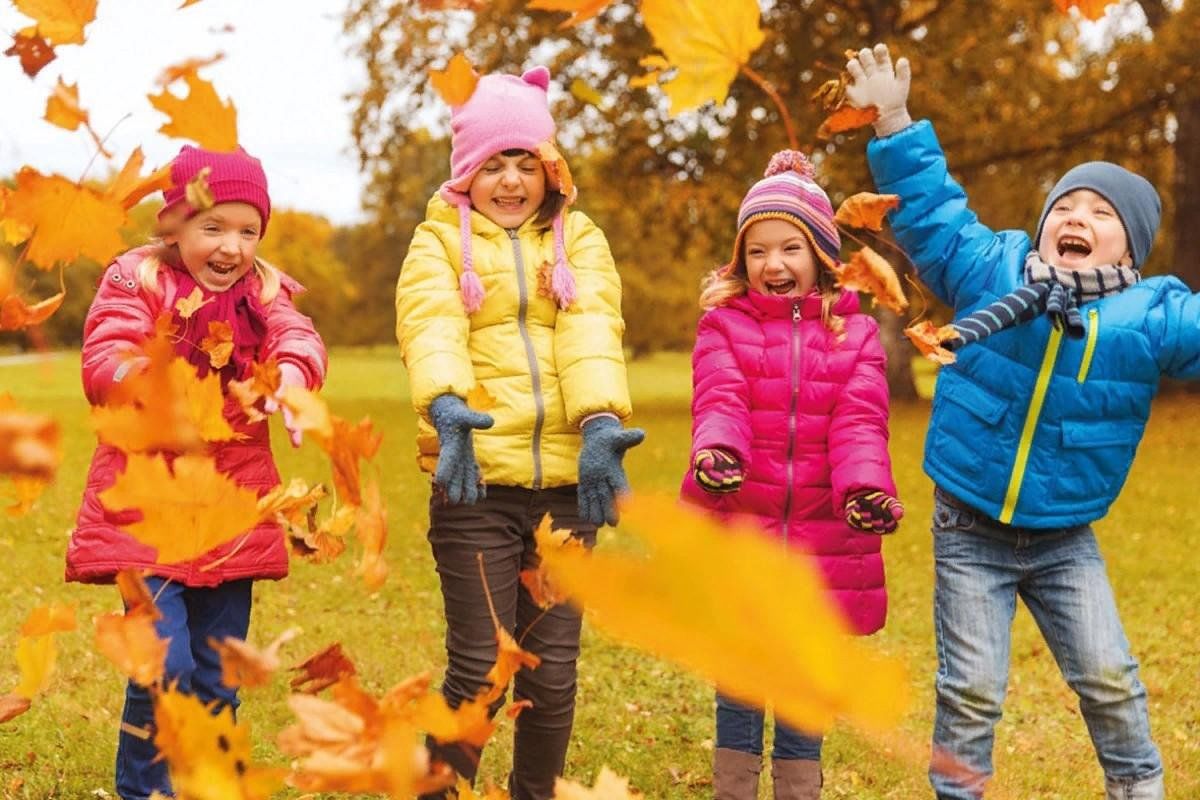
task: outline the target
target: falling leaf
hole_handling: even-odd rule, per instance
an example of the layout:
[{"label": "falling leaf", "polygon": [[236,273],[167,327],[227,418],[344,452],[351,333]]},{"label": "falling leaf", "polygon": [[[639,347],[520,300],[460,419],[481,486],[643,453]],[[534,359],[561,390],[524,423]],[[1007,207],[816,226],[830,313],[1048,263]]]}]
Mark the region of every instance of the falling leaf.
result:
[{"label": "falling leaf", "polygon": [[1055,0],[1055,4],[1062,13],[1067,13],[1071,7],[1078,8],[1084,18],[1093,21],[1102,19],[1105,15],[1108,6],[1116,4],[1119,0]]},{"label": "falling leaf", "polygon": [[422,730],[437,741],[444,743],[461,742],[482,748],[497,728],[488,704],[481,699],[461,702],[457,708],[451,709],[441,693],[428,693],[416,700],[412,710],[412,720]]},{"label": "falling leaf", "polygon": [[898,195],[889,194],[883,195],[866,192],[861,192],[853,195],[841,203],[835,215],[835,221],[853,228],[864,228],[875,231],[882,231],[882,223],[888,210],[899,207],[900,199]]},{"label": "falling leaf", "polygon": [[14,502],[5,508],[6,514],[11,517],[18,517],[28,513],[47,485],[46,481],[36,478],[21,476],[14,476],[9,481],[9,485],[15,497]]},{"label": "falling leaf", "polygon": [[17,57],[25,74],[31,78],[35,77],[44,67],[56,58],[56,54],[51,45],[42,36],[19,33],[14,35],[13,45],[5,51],[4,55]]},{"label": "falling leaf", "polygon": [[23,696],[12,694],[0,694],[0,723],[6,722],[26,712],[31,707],[31,700]]},{"label": "falling leaf", "polygon": [[138,509],[142,512],[142,520],[127,525],[123,529],[140,542],[156,549],[158,563],[171,564],[193,559],[251,529],[257,521],[257,495],[251,490],[240,486],[217,470],[212,458],[200,455],[181,455],[168,466],[164,457],[130,454],[125,469],[113,486],[99,493],[100,501],[110,510]]},{"label": "falling leaf", "polygon": [[76,630],[76,605],[60,605],[52,604],[35,608],[20,629],[21,635],[28,637],[42,636],[58,632],[68,632]]},{"label": "falling leaf", "polygon": [[569,87],[569,92],[577,99],[584,103],[599,107],[603,104],[603,97],[599,91],[580,78],[575,78],[571,83]]},{"label": "falling leaf", "polygon": [[730,84],[765,38],[759,26],[760,12],[758,0],[642,0],[641,11],[645,27],[652,35],[656,46],[678,73],[662,87],[669,97],[672,116],[698,107],[711,100],[719,104],[725,101]]},{"label": "falling leaf", "polygon": [[0,402],[0,475],[33,477],[48,481],[53,478],[61,457],[59,424],[48,415],[21,412],[14,409],[6,409]]},{"label": "falling leaf", "polygon": [[486,676],[486,680],[492,685],[492,689],[480,693],[483,701],[489,704],[500,698],[504,693],[509,682],[521,668],[535,669],[540,663],[541,659],[535,654],[523,650],[513,637],[503,627],[497,627],[496,634],[498,646],[496,661]]},{"label": "falling leaf", "polygon": [[366,503],[358,510],[356,517],[356,532],[362,546],[362,555],[354,573],[362,577],[366,586],[373,591],[381,588],[388,574],[388,567],[383,555],[387,537],[387,521],[386,510],[383,506],[377,481],[372,481],[364,494]]},{"label": "falling leaf", "polygon": [[510,800],[510,795],[505,791],[494,786],[489,783],[482,794],[477,793],[471,785],[466,779],[459,777],[456,786],[457,800]]},{"label": "falling leaf", "polygon": [[168,117],[169,121],[159,128],[160,133],[172,137],[190,139],[206,149],[227,152],[235,150],[238,146],[236,109],[233,104],[221,101],[211,83],[200,78],[193,72],[185,75],[184,80],[189,90],[187,95],[179,97],[165,90],[160,94],[147,97],[153,106]]},{"label": "falling leaf", "polygon": [[590,789],[572,781],[556,777],[553,800],[642,800],[642,795],[628,788],[628,779],[619,777],[607,767],[601,767],[594,786]]},{"label": "falling leaf", "polygon": [[673,498],[636,495],[622,508],[622,529],[646,544],[648,556],[588,551],[557,546],[543,533],[537,547],[548,573],[584,608],[595,613],[592,622],[612,635],[681,664],[720,686],[723,692],[754,706],[772,705],[778,717],[803,730],[821,731],[839,716],[868,725],[887,726],[897,722],[907,703],[908,683],[901,663],[877,655],[851,635],[812,560],[745,521],[725,522],[681,505]]},{"label": "falling leaf", "polygon": [[[539,564],[537,567],[522,570],[519,577],[535,604],[545,611],[566,601],[567,597]],[[582,543],[573,537],[569,529],[553,529],[551,516],[546,513],[535,530],[535,540],[549,542],[556,548],[572,546],[582,548]]]},{"label": "falling leaf", "polygon": [[313,440],[330,456],[333,473],[334,485],[340,500],[353,505],[362,505],[362,492],[360,484],[360,459],[372,460],[377,453],[382,441],[382,435],[374,432],[372,423],[369,418],[364,418],[353,427],[344,419],[331,414],[330,422],[332,433],[329,437],[314,431]]},{"label": "falling leaf", "polygon": [[953,325],[935,327],[932,322],[925,320],[905,328],[904,332],[923,357],[942,365],[955,363],[957,354],[942,347],[942,343],[959,335]]},{"label": "falling leaf", "polygon": [[543,142],[538,145],[538,154],[546,171],[549,185],[560,192],[566,199],[568,205],[573,204],[577,196],[577,190],[565,159],[552,142]]},{"label": "falling leaf", "polygon": [[95,19],[97,0],[13,0],[13,4],[18,11],[35,21],[38,35],[45,37],[52,45],[77,44],[84,43],[83,29]]},{"label": "falling leaf", "polygon": [[244,687],[251,688],[266,685],[280,666],[278,652],[282,645],[294,639],[300,632],[299,628],[293,627],[284,631],[265,650],[259,650],[247,642],[231,637],[218,641],[210,637],[208,643],[221,659],[222,669],[221,681],[226,686],[232,688]]},{"label": "falling leaf", "polygon": [[474,92],[480,77],[462,51],[453,56],[444,70],[430,70],[429,77],[433,87],[448,105],[455,107],[465,104]]},{"label": "falling leaf", "polygon": [[66,84],[61,76],[48,99],[44,119],[48,122],[68,130],[76,130],[80,124],[87,123],[89,116],[87,112],[80,107],[77,84],[73,85]]},{"label": "falling leaf", "polygon": [[13,691],[14,694],[31,699],[38,693],[47,687],[56,661],[56,648],[52,634],[32,637],[22,636],[18,641],[16,659],[22,677],[18,685]]},{"label": "falling leaf", "polygon": [[463,10],[479,11],[489,0],[419,0],[420,7],[426,11]]},{"label": "falling leaf", "polygon": [[15,294],[11,294],[0,300],[0,331],[9,330],[18,330],[41,324],[56,312],[60,307],[65,298],[65,292],[60,292],[29,306],[21,297]]},{"label": "falling leaf", "polygon": [[215,295],[206,299],[203,298],[203,292],[197,285],[187,297],[178,299],[174,307],[180,318],[185,320],[190,319],[193,314],[200,308],[207,304],[215,301]]},{"label": "falling leaf", "polygon": [[356,674],[356,668],[342,650],[340,642],[334,642],[291,670],[302,673],[291,679],[289,686],[302,692],[314,694],[336,683],[342,679]]},{"label": "falling leaf", "polygon": [[94,642],[96,650],[110,660],[124,676],[139,685],[146,687],[158,684],[163,678],[169,640],[160,638],[154,624],[158,611],[151,602],[150,606],[135,606],[124,613],[114,612],[102,615],[95,619],[95,633]]},{"label": "falling leaf", "polygon": [[228,364],[233,352],[234,346],[232,324],[223,320],[213,320],[208,323],[208,332],[201,342],[200,349],[209,355],[209,362],[214,370],[220,370]]},{"label": "falling leaf", "polygon": [[841,265],[836,271],[838,285],[846,289],[871,294],[881,304],[898,314],[908,307],[908,303],[894,269],[889,262],[869,247],[865,247],[853,254],[850,261]]},{"label": "falling leaf", "polygon": [[284,524],[290,550],[293,554],[319,564],[331,562],[340,556],[346,550],[345,537],[355,525],[360,513],[360,508],[347,504],[341,506],[331,515],[318,524],[316,520],[317,508],[311,507],[301,520],[286,519]]},{"label": "falling leaf", "polygon": [[105,193],[106,197],[119,201],[122,207],[127,210],[132,208],[148,195],[157,191],[166,191],[171,185],[169,163],[144,178],[139,174],[145,160],[141,148],[135,148],[127,160],[121,171],[114,177]]},{"label": "falling leaf", "polygon": [[299,431],[327,440],[333,436],[334,432],[332,417],[325,402],[314,392],[300,386],[287,386],[281,401],[293,414],[293,423]]},{"label": "falling leaf", "polygon": [[281,385],[281,375],[277,362],[272,359],[263,364],[251,363],[251,376],[241,381],[231,380],[227,385],[228,391],[238,402],[249,421],[256,422],[266,418],[262,402],[267,398],[274,397]]},{"label": "falling leaf", "polygon": [[224,58],[224,53],[218,52],[212,56],[205,58],[190,58],[185,61],[166,67],[155,81],[160,87],[164,87],[177,80],[185,79],[189,75],[196,75],[199,69],[218,63]]},{"label": "falling leaf", "polygon": [[613,0],[532,0],[526,8],[538,10],[570,12],[571,16],[560,24],[559,28],[566,28],[576,26],[587,20],[597,16]]},{"label": "falling leaf", "polygon": [[211,167],[206,166],[199,170],[195,176],[186,184],[185,195],[187,202],[195,211],[202,211],[211,208],[216,202],[208,183],[208,177],[211,172]]},{"label": "falling leaf", "polygon": [[639,59],[639,65],[649,70],[646,74],[630,78],[627,83],[632,88],[645,88],[658,83],[664,71],[668,70],[672,67],[663,56],[653,54]]},{"label": "falling leaf", "polygon": [[280,485],[259,499],[258,503],[259,519],[270,520],[278,515],[287,518],[294,518],[305,513],[328,493],[323,483],[309,488],[303,479],[295,478],[287,485]]},{"label": "falling leaf", "polygon": [[835,134],[864,127],[874,122],[878,117],[878,111],[876,107],[872,106],[862,109],[846,104],[828,117],[818,129],[817,136],[822,139],[829,139]]},{"label": "falling leaf", "polygon": [[118,231],[126,224],[126,212],[121,204],[89,187],[76,184],[58,175],[45,176],[27,166],[18,171],[16,188],[6,199],[5,216],[33,231],[26,255],[27,259],[44,269],[49,269],[59,263],[74,263],[81,255],[104,265],[125,247]]},{"label": "falling leaf", "polygon": [[161,616],[143,576],[140,570],[133,568],[119,570],[115,577],[115,581],[128,614],[139,613],[147,615],[157,621]]}]

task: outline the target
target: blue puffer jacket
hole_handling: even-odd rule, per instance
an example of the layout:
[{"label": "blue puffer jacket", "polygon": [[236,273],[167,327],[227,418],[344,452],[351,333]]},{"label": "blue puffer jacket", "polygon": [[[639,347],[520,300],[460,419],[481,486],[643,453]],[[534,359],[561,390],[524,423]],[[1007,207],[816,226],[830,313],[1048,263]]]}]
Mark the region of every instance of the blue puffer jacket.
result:
[{"label": "blue puffer jacket", "polygon": [[[1003,523],[1038,529],[1052,529],[1088,523],[1103,517],[1123,486],[1146,423],[1161,374],[1200,379],[1200,299],[1175,277],[1152,277],[1120,293],[1080,306],[1088,329],[1085,338],[1074,340],[1055,330],[1045,316],[959,350],[957,363],[940,370],[923,464],[928,475],[947,491]],[[902,205],[889,216],[899,242],[911,257],[924,283],[960,317],[992,302],[1023,284],[1024,259],[1033,246],[1028,235],[1020,231],[993,232],[977,220],[961,187],[949,176],[945,159],[930,122],[922,121],[892,136],[873,140],[868,147],[869,164],[879,191],[900,195]]]}]

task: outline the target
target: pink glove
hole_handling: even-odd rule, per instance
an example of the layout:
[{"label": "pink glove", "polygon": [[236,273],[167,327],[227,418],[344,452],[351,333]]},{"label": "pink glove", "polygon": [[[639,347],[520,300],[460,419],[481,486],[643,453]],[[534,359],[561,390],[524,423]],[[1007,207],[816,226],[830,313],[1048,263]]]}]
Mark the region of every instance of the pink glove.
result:
[{"label": "pink glove", "polygon": [[280,375],[280,384],[279,388],[274,396],[266,398],[264,402],[264,411],[269,414],[273,413],[282,408],[283,424],[289,435],[290,440],[293,447],[299,447],[302,441],[303,431],[296,426],[292,412],[287,406],[279,403],[289,386],[296,386],[302,388],[309,388],[302,369],[291,363],[285,362],[279,365]]}]

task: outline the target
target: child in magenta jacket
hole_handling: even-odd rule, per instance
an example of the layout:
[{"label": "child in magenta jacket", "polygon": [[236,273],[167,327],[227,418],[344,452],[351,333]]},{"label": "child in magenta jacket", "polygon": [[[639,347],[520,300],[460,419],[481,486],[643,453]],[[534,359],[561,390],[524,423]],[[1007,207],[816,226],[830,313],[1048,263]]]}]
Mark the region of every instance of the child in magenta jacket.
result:
[{"label": "child in magenta jacket", "polygon": [[[223,389],[230,380],[249,378],[252,363],[277,359],[283,384],[317,389],[323,382],[327,363],[325,347],[310,320],[294,307],[291,297],[303,291],[299,284],[255,255],[271,214],[266,178],[259,161],[240,149],[226,154],[185,146],[171,164],[172,183],[159,216],[162,242],[134,249],[118,257],[105,271],[85,322],[82,359],[84,391],[92,405],[104,404],[118,384],[147,364],[139,346],[154,335],[158,315],[170,313],[179,333],[175,354],[192,363],[200,376],[210,373],[209,355],[198,347],[210,321],[224,321],[232,326],[234,348],[228,364],[218,371]],[[110,584],[121,568],[142,568],[162,616],[156,625],[159,637],[169,640],[164,679],[210,703],[237,707],[236,691],[222,684],[220,658],[207,641],[247,637],[253,579],[279,579],[288,573],[288,558],[282,530],[275,523],[264,523],[193,560],[159,565],[154,549],[133,539],[122,527],[140,519],[139,511],[114,511],[103,506],[99,497],[126,469],[126,453],[103,442],[95,450],[66,558],[66,580]],[[129,731],[153,730],[153,704],[146,688],[128,683],[116,764],[116,790],[122,800],[144,800],[156,792],[171,794],[167,769],[151,739],[142,739]],[[238,436],[208,446],[218,471],[261,496],[281,482],[271,451],[267,421],[250,422],[235,398],[225,395],[224,416]],[[194,209],[184,196],[187,184],[204,168],[215,205],[206,209]],[[175,303],[198,289],[204,302],[187,320],[181,317]],[[284,415],[294,445],[301,435]]]},{"label": "child in magenta jacket", "polygon": [[[693,352],[692,465],[682,484],[684,499],[721,515],[749,515],[767,531],[814,557],[854,632],[865,635],[882,628],[886,613],[886,594],[880,535],[893,532],[904,511],[897,500],[888,451],[888,394],[885,356],[874,318],[861,312],[856,294],[836,288],[833,272],[841,245],[829,199],[814,180],[811,163],[799,152],[783,151],[773,156],[764,177],[749,190],[741,205],[732,262],[710,274],[701,297],[702,315]],[[718,800],[756,799],[762,749],[763,711],[742,706],[718,692],[713,786]],[[806,736],[777,721],[771,762],[776,800],[819,797],[821,738]]]}]

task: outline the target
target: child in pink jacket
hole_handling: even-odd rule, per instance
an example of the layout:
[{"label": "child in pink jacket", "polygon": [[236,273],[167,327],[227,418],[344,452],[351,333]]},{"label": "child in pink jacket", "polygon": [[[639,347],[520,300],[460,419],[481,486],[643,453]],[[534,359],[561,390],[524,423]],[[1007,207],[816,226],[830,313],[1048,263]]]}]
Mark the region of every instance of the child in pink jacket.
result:
[{"label": "child in pink jacket", "polygon": [[[684,499],[719,514],[750,516],[773,535],[813,556],[854,631],[864,636],[882,628],[886,613],[886,592],[879,534],[893,533],[904,511],[896,499],[888,451],[888,396],[885,355],[874,318],[861,312],[856,294],[836,288],[833,271],[841,245],[829,199],[813,178],[813,167],[801,153],[783,150],[772,158],[763,179],[752,186],[741,204],[732,261],[709,275],[701,297],[702,315],[693,354],[693,424],[691,468],[681,487]],[[717,694],[714,788],[717,800],[756,799],[761,762],[764,713]],[[808,800],[821,794],[820,737],[807,736],[777,721],[772,757],[775,800]]]}]

